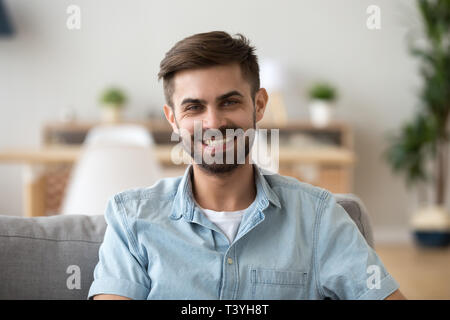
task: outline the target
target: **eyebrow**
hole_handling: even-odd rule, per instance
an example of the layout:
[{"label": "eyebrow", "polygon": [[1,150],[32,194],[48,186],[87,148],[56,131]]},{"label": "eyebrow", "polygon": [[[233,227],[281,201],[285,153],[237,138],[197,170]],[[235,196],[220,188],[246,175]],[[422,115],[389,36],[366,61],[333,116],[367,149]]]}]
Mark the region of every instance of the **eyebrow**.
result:
[{"label": "eyebrow", "polygon": [[[234,90],[219,96],[217,97],[216,98],[216,102],[218,102],[225,99],[236,95],[242,97],[244,96],[239,92],[235,90]],[[188,98],[184,98],[181,104],[182,105],[189,103],[197,103],[206,104],[206,100],[200,99]]]}]

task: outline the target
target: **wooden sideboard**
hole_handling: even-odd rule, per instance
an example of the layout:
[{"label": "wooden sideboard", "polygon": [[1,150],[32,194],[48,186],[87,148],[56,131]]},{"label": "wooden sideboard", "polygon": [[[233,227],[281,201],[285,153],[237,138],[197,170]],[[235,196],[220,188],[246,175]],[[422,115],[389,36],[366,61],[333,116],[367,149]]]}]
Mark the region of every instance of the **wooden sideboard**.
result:
[{"label": "wooden sideboard", "polygon": [[[334,193],[353,193],[353,168],[356,160],[353,149],[353,135],[350,127],[346,123],[334,122],[324,128],[316,128],[306,121],[296,121],[277,128],[279,132],[279,174],[291,176],[303,181],[329,190]],[[43,127],[41,146],[37,148],[11,148],[4,150],[0,150],[0,163],[22,163],[26,165],[25,175],[24,200],[25,216],[33,216],[50,215],[59,213],[67,184],[73,167],[82,152],[82,144],[89,130],[99,123],[48,123]],[[168,175],[175,175],[182,174],[186,165],[175,165],[171,159],[171,151],[176,142],[170,141],[172,130],[168,123],[163,119],[157,120],[126,122],[144,125],[154,138],[157,158]],[[259,128],[271,129],[275,127],[266,125]]]}]

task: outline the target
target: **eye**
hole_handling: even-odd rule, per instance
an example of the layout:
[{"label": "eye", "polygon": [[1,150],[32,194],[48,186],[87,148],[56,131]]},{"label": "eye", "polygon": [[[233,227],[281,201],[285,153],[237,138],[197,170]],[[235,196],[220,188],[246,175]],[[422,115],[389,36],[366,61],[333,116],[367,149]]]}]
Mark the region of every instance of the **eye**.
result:
[{"label": "eye", "polygon": [[202,107],[199,105],[191,105],[187,107],[186,106],[185,111],[197,111]]},{"label": "eye", "polygon": [[227,106],[228,105],[233,105],[238,103],[238,101],[231,100],[227,100],[225,101],[224,101],[223,105]]}]

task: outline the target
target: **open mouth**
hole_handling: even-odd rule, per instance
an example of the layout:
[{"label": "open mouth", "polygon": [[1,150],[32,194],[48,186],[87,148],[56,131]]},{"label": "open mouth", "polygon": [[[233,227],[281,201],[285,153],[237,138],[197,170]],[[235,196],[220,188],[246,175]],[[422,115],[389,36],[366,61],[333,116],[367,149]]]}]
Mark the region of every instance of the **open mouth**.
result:
[{"label": "open mouth", "polygon": [[202,141],[203,148],[207,151],[223,151],[227,149],[227,144],[229,144],[232,148],[234,145],[234,143],[230,143],[236,139],[236,136],[233,135],[224,139],[223,138],[219,139],[215,139],[215,137],[211,137],[210,139],[206,139]]}]

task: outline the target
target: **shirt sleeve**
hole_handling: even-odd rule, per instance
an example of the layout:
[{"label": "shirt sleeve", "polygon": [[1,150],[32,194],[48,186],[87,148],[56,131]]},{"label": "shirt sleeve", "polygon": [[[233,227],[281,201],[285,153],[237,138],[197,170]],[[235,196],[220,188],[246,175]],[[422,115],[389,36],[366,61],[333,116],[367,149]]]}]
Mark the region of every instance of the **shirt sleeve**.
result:
[{"label": "shirt sleeve", "polygon": [[337,203],[334,197],[331,193],[319,217],[316,232],[317,245],[316,250],[316,271],[319,290],[323,298],[354,300],[379,300],[384,299],[400,287],[395,280],[387,271],[377,254],[367,243],[354,222],[342,206]]},{"label": "shirt sleeve", "polygon": [[94,295],[101,294],[111,294],[124,296],[133,299],[146,299],[150,291],[150,279],[146,271],[146,265],[149,263],[138,253],[136,238],[130,231],[129,226],[129,222],[120,199],[113,197],[108,202],[105,214],[105,218],[107,226],[103,242],[100,247],[99,252],[99,261],[94,270],[94,280],[90,288],[88,295],[88,299],[92,299]]}]

